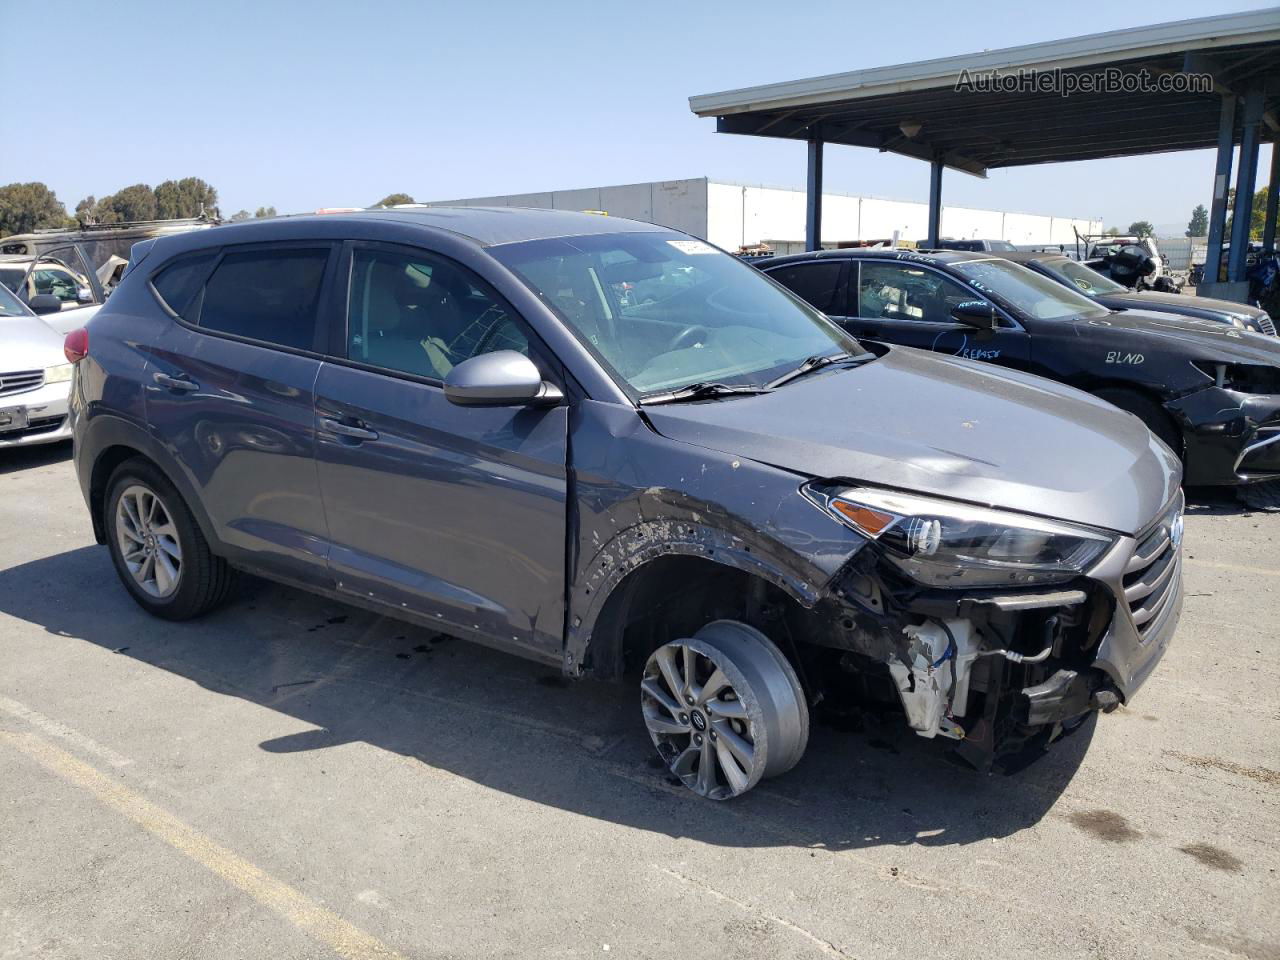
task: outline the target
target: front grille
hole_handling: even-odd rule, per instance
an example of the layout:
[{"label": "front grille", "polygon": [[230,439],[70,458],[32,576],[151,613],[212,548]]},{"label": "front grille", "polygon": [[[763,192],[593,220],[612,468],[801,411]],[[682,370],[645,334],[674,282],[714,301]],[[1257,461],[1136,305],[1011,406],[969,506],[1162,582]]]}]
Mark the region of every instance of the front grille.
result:
[{"label": "front grille", "polygon": [[1176,594],[1180,571],[1183,500],[1180,495],[1148,531],[1139,537],[1138,545],[1126,568],[1123,579],[1125,597],[1134,623],[1140,634],[1146,634],[1159,620],[1168,600]]},{"label": "front grille", "polygon": [[19,393],[39,388],[44,383],[44,374],[42,370],[31,370],[0,374],[0,396]]},{"label": "front grille", "polygon": [[1277,336],[1277,331],[1274,323],[1269,315],[1263,315],[1258,317],[1259,326],[1264,334],[1271,336]]}]

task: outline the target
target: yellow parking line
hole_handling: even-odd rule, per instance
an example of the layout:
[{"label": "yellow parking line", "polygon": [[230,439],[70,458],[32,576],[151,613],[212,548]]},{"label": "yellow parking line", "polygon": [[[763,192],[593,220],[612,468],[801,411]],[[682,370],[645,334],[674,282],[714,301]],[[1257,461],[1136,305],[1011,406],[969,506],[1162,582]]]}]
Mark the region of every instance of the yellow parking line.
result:
[{"label": "yellow parking line", "polygon": [[1280,569],[1271,569],[1247,565],[1203,560],[1187,557],[1186,562],[1200,566],[1232,571],[1276,577],[1280,577]]},{"label": "yellow parking line", "polygon": [[0,731],[0,742],[8,743],[58,776],[92,794],[99,801],[130,819],[152,834],[238,888],[347,960],[403,960],[402,956],[383,943],[313,901],[290,886],[275,879],[251,863],[192,828],[167,811],[121,785],[93,767],[38,736]]}]

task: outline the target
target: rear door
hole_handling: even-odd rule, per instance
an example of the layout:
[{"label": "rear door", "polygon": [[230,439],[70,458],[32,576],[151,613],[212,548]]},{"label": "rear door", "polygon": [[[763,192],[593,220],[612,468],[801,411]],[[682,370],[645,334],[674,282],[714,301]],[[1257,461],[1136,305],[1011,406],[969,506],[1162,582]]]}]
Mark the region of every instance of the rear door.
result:
[{"label": "rear door", "polygon": [[876,339],[981,361],[1022,368],[1029,364],[1030,342],[1025,330],[995,305],[999,328],[987,331],[957,321],[950,316],[953,306],[977,300],[990,303],[974,290],[930,266],[918,263],[866,258],[852,261],[848,279],[848,299],[842,324],[858,338]]},{"label": "rear door", "polygon": [[176,319],[159,342],[148,373],[147,412],[149,423],[188,474],[221,541],[242,553],[240,559],[289,577],[326,582],[327,533],[315,465],[314,386],[320,369],[321,309],[338,251],[332,243],[280,243],[231,247],[175,260],[151,278],[154,294]]},{"label": "rear door", "polygon": [[334,340],[333,359],[322,366],[316,388],[317,460],[332,542],[329,564],[339,590],[433,618],[443,628],[518,649],[522,653],[558,663],[564,636],[568,407],[461,407],[446,400],[441,382],[454,365],[484,352],[510,348],[533,358],[548,379],[559,380],[560,375],[516,312],[476,275],[452,260],[416,247],[353,242],[344,255],[346,318]]}]

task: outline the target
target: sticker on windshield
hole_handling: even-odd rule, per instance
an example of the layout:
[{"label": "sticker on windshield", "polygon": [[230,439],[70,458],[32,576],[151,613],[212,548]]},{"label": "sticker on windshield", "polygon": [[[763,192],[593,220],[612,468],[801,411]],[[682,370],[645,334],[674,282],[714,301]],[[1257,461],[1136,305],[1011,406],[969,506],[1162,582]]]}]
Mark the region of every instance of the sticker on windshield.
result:
[{"label": "sticker on windshield", "polygon": [[717,252],[715,248],[699,240],[668,240],[667,243],[678,251],[687,255],[712,254]]}]

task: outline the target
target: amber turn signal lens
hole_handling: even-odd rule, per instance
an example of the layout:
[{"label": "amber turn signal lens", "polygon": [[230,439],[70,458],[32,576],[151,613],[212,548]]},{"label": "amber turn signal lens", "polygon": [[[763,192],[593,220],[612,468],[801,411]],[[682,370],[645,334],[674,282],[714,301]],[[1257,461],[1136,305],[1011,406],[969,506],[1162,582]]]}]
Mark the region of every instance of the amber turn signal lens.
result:
[{"label": "amber turn signal lens", "polygon": [[872,537],[877,537],[897,519],[894,515],[874,510],[869,507],[837,499],[830,502],[831,509]]}]

